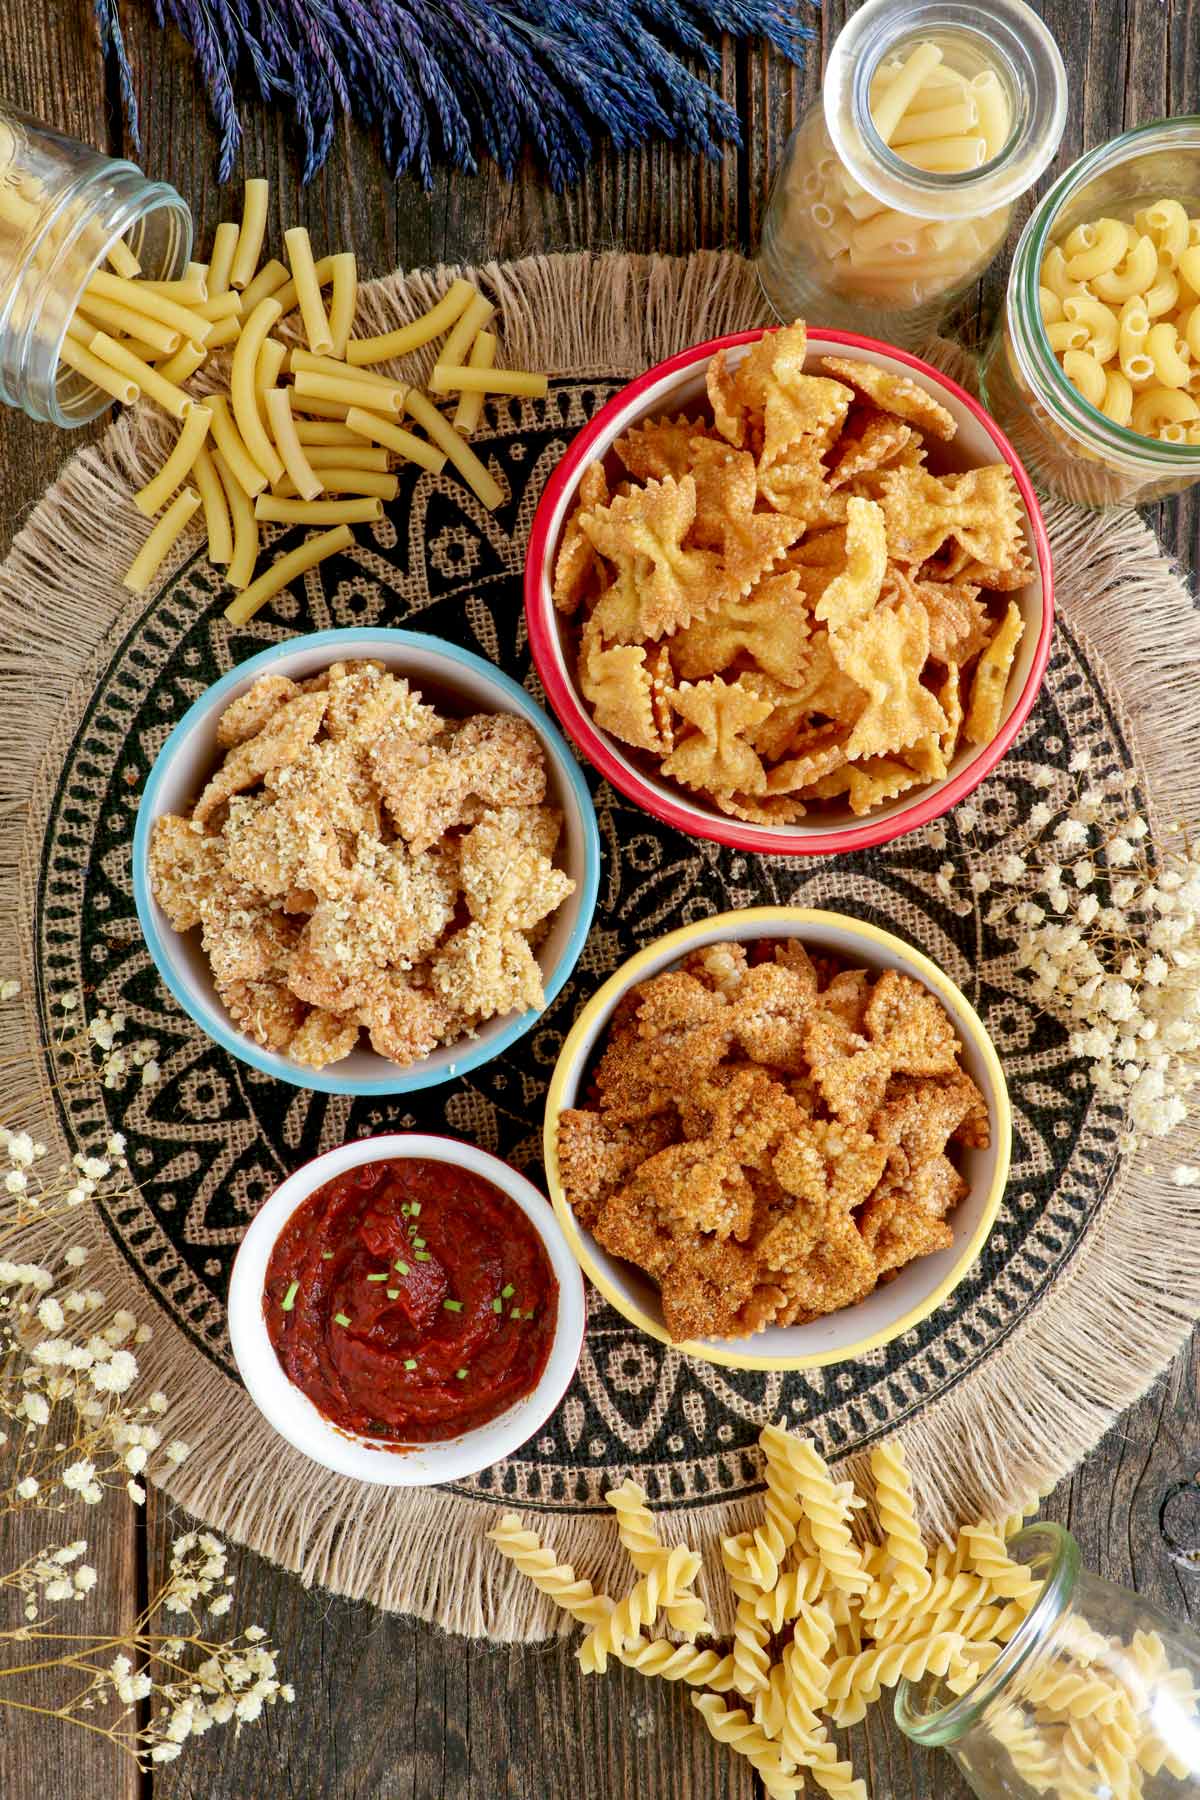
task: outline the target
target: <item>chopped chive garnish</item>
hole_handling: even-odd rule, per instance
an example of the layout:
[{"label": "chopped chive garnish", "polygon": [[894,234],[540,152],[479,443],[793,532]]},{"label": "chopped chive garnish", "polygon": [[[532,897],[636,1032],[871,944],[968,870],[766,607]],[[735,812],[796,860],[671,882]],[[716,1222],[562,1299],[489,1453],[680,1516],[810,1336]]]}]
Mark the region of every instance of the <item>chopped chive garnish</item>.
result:
[{"label": "chopped chive garnish", "polygon": [[501,1290],[501,1298],[508,1299],[512,1297],[515,1291],[513,1284],[506,1284]]},{"label": "chopped chive garnish", "polygon": [[444,1309],[452,1312],[459,1313],[463,1310],[463,1303],[457,1300],[445,1299],[442,1304]]},{"label": "chopped chive garnish", "polygon": [[492,1309],[494,1313],[500,1314],[503,1310],[503,1302],[498,1298],[492,1302]]},{"label": "chopped chive garnish", "polygon": [[431,1260],[430,1252],[418,1250],[414,1252],[415,1261],[426,1262]]},{"label": "chopped chive garnish", "polygon": [[322,1260],[333,1260],[334,1253],[330,1251],[321,1252]]},{"label": "chopped chive garnish", "polygon": [[423,1237],[418,1236],[414,1236],[412,1242],[415,1249],[422,1249],[425,1247],[426,1241]]},{"label": "chopped chive garnish", "polygon": [[299,1289],[299,1282],[294,1280],[290,1284],[281,1303],[281,1309],[285,1311],[292,1311],[296,1295]]},{"label": "chopped chive garnish", "polygon": [[421,1212],[421,1203],[417,1202],[412,1202],[409,1208],[410,1214],[414,1217],[419,1216]]},{"label": "chopped chive garnish", "polygon": [[404,1360],[403,1365],[404,1369],[410,1371],[416,1369],[418,1365],[416,1359],[409,1358]]},{"label": "chopped chive garnish", "polygon": [[407,1216],[410,1214],[410,1207],[408,1203],[403,1203],[401,1207],[401,1216]]},{"label": "chopped chive garnish", "polygon": [[521,1310],[518,1306],[511,1309],[510,1318],[514,1320],[519,1320],[521,1317]]},{"label": "chopped chive garnish", "polygon": [[458,1368],[455,1373],[457,1379],[462,1380],[466,1379],[469,1371],[465,1368]]},{"label": "chopped chive garnish", "polygon": [[343,1327],[348,1327],[351,1321],[348,1316],[343,1313],[339,1312],[334,1315],[334,1322]]},{"label": "chopped chive garnish", "polygon": [[401,1259],[396,1261],[393,1265],[396,1271],[402,1275],[406,1275],[410,1272],[409,1265]]},{"label": "chopped chive garnish", "polygon": [[369,1274],[365,1279],[369,1282],[378,1283],[388,1280],[387,1272],[382,1272]]},{"label": "chopped chive garnish", "polygon": [[387,1298],[394,1300],[399,1297],[399,1289],[388,1288],[386,1291]]}]

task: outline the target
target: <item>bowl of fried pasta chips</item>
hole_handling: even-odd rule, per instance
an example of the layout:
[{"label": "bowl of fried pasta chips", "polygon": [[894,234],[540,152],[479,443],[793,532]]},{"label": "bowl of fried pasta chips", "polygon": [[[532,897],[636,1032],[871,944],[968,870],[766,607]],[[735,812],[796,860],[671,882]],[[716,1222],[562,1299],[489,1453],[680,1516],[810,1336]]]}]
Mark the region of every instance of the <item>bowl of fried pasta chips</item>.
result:
[{"label": "bowl of fried pasta chips", "polygon": [[742,1368],[795,1369],[859,1357],[916,1326],[967,1275],[985,1244],[1003,1195],[1009,1164],[1012,1119],[1003,1072],[986,1031],[965,996],[933,962],[890,933],[837,913],[787,906],[728,913],[672,932],[622,965],[583,1009],[563,1047],[548,1094],[544,1142],[549,1191],[572,1247],[589,1277],[624,1316],[652,1336],[708,1361]]},{"label": "bowl of fried pasta chips", "polygon": [[519,685],[479,657],[427,634],[381,628],[324,631],[284,642],[246,660],[206,691],[171,731],[152,769],[139,807],[133,854],[135,900],[144,937],[159,973],[180,1004],[215,1042],[257,1070],[309,1089],[338,1094],[395,1094],[443,1082],[501,1054],[526,1031],[567,980],[587,937],[598,888],[599,830],[583,776],[557,730]]},{"label": "bowl of fried pasta chips", "polygon": [[752,331],[702,344],[655,367],[619,393],[574,440],[547,486],[534,521],[526,568],[526,606],[532,651],[551,706],[576,743],[613,785],[652,814],[688,833],[757,852],[826,854],[880,844],[945,812],[980,782],[1009,747],[1033,704],[1048,658],[1052,613],[1051,555],[1034,493],[1014,450],[974,399],[929,365],[876,341],[796,323],[776,331]]}]

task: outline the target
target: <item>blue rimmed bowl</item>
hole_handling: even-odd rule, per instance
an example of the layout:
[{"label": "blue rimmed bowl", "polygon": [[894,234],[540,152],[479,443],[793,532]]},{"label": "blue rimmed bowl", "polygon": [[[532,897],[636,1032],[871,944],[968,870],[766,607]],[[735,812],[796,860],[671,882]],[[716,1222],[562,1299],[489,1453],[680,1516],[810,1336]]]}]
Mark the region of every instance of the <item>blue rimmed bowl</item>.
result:
[{"label": "blue rimmed bowl", "polygon": [[307,1090],[351,1096],[400,1094],[432,1086],[468,1072],[504,1053],[531,1028],[540,1014],[531,1010],[490,1020],[474,1036],[441,1048],[412,1066],[400,1067],[363,1046],[324,1070],[308,1070],[281,1054],[263,1049],[237,1027],[218,998],[198,929],[182,935],[174,930],[150,890],[148,854],[154,823],[165,813],[187,813],[220,757],[215,736],[220,713],[266,671],[301,680],[344,658],[377,658],[434,702],[456,712],[505,712],[519,714],[533,727],[544,749],[548,799],[565,817],[558,858],[577,886],[555,915],[537,951],[548,1005],[574,969],[590,928],[598,891],[600,848],[595,812],[583,775],[558,730],[518,684],[483,659],[442,639],[407,630],[362,628],[323,631],[277,644],[239,664],[194,703],[170,733],[154,764],[139,806],[133,846],[134,895],[141,929],[158,973],[179,1004],[213,1041],[252,1068]]}]

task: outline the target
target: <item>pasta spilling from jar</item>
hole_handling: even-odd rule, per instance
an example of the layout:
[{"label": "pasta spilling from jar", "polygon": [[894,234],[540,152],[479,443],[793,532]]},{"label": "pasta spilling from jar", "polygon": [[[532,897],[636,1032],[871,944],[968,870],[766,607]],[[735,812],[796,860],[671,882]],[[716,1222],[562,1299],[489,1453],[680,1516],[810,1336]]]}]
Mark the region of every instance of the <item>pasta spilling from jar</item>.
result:
[{"label": "pasta spilling from jar", "polygon": [[1108,216],[1076,225],[1063,241],[1048,248],[1040,266],[1039,307],[1047,338],[1064,374],[1083,398],[1116,424],[1163,443],[1200,445],[1200,217],[1191,219],[1179,199],[1163,198],[1135,214],[1131,223]]},{"label": "pasta spilling from jar", "polygon": [[[959,287],[991,257],[1009,225],[1009,205],[975,218],[932,218],[890,207],[855,179],[836,154],[822,113],[812,114],[787,175],[783,230],[820,259],[822,280],[837,294],[912,307]],[[998,157],[1008,140],[1012,121],[1010,99],[995,69],[984,68],[971,75],[952,67],[941,44],[925,39],[905,55],[888,58],[877,71],[870,89],[870,122],[879,140],[894,157],[924,175],[970,175]]]},{"label": "pasta spilling from jar", "polygon": [[[184,278],[146,281],[129,246],[118,239],[86,285],[61,347],[61,365],[128,405],[145,396],[179,423],[179,436],[161,468],[133,497],[138,510],[155,522],[124,580],[129,590],[144,593],[195,515],[202,511],[209,559],[238,595],[226,609],[230,623],[243,624],[276,593],[327,557],[351,545],[351,525],[377,522],[399,489],[393,459],[439,474],[449,462],[484,507],[494,511],[505,497],[499,482],[468,443],[488,394],[540,398],[548,388],[544,374],[496,368],[495,306],[469,281],[457,278],[429,311],[380,335],[353,336],[359,299],[356,257],[349,251],[315,258],[306,228],[284,232],[287,261],[261,260],[267,225],[268,183],[247,180],[242,221],[218,225],[209,264],[190,264]],[[377,372],[445,335],[427,384],[431,394],[457,402],[451,418],[403,375]],[[324,527],[256,574],[262,524]],[[199,399],[185,384],[199,375],[212,390]],[[228,364],[212,370],[209,357],[230,348]],[[297,312],[304,342],[284,322]]]}]

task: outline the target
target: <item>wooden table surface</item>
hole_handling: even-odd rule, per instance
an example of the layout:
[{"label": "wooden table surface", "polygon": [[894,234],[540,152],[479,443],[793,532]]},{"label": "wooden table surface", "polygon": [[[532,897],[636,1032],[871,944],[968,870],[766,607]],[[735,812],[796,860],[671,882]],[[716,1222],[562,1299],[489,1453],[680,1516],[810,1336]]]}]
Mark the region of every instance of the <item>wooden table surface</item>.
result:
[{"label": "wooden table surface", "polygon": [[[489,1800],[502,1795],[567,1800],[748,1800],[760,1790],[747,1765],[713,1743],[679,1690],[623,1671],[584,1681],[565,1643],[518,1650],[469,1642],[312,1590],[250,1554],[234,1550],[239,1617],[271,1631],[298,1699],[235,1738],[215,1729],[152,1779],[140,1777],[104,1743],[73,1727],[8,1714],[0,1731],[0,1796],[13,1800],[257,1800],[284,1794],[300,1800]],[[432,194],[387,180],[374,144],[360,131],[343,129],[327,166],[307,190],[298,189],[295,148],[281,114],[249,108],[243,171],[271,178],[273,238],[289,223],[308,224],[318,245],[355,247],[365,276],[422,264],[581,248],[676,251],[756,243],[769,183],[793,121],[817,91],[823,55],[850,8],[832,0],[819,16],[809,66],[800,73],[757,45],[724,52],[722,85],[742,117],[746,148],[707,165],[660,146],[630,155],[603,150],[580,187],[556,197],[529,168],[510,186],[490,168],[472,178],[441,173]],[[1200,1541],[1200,1372],[1194,1348],[1118,1423],[1046,1509],[1075,1532],[1089,1566],[1180,1614],[1200,1614],[1200,1577],[1183,1552]],[[1043,0],[1039,7],[1062,46],[1070,76],[1070,110],[1063,145],[1047,182],[1081,153],[1136,123],[1199,109],[1200,0]],[[0,0],[0,95],[70,134],[118,154],[129,150],[90,23],[91,0]],[[122,10],[146,139],[145,168],[176,186],[192,206],[201,245],[237,199],[215,185],[215,138],[187,46],[153,26],[149,0],[126,0]],[[103,1588],[91,1603],[93,1618],[130,1616],[159,1580],[182,1516],[152,1496],[142,1520],[115,1506],[88,1525]],[[913,1752],[881,1706],[847,1740],[875,1800],[956,1800],[967,1792],[944,1759]],[[78,439],[8,414],[0,422],[0,553]],[[1184,498],[1152,513],[1162,540],[1192,570],[1200,550],[1200,499]],[[978,333],[993,315],[1005,275],[998,264],[967,308],[964,330]],[[4,1568],[13,1567],[39,1542],[36,1529],[7,1530]]]}]

